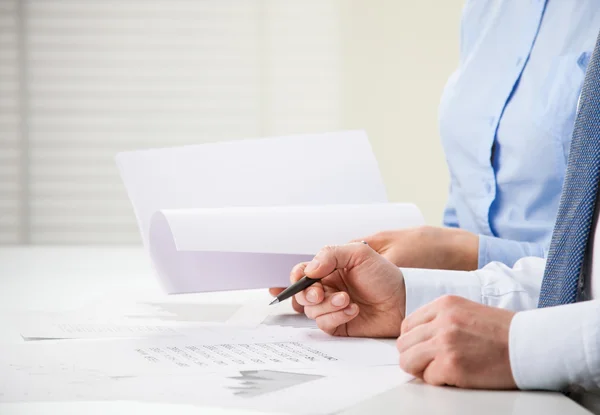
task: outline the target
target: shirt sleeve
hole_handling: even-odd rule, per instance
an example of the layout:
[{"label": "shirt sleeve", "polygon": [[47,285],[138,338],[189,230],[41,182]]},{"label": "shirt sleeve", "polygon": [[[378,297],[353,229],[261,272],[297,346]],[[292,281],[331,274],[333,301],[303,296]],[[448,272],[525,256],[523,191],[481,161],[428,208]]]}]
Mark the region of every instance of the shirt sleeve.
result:
[{"label": "shirt sleeve", "polygon": [[511,268],[502,263],[492,262],[480,270],[468,272],[402,268],[406,289],[406,315],[441,296],[449,294],[460,296],[485,305],[519,311],[531,309],[537,306],[545,264],[545,259],[534,257],[528,257],[520,260]]},{"label": "shirt sleeve", "polygon": [[536,389],[563,390],[572,385],[578,385],[588,390],[600,388],[600,299],[568,305],[538,309],[517,313],[510,324],[509,349],[511,367],[514,379],[519,389]]},{"label": "shirt sleeve", "polygon": [[479,235],[478,267],[481,268],[491,262],[497,261],[505,264],[511,268],[519,259],[527,257],[538,257],[545,258],[547,254],[547,248],[540,244],[528,242],[523,242],[484,235]]}]

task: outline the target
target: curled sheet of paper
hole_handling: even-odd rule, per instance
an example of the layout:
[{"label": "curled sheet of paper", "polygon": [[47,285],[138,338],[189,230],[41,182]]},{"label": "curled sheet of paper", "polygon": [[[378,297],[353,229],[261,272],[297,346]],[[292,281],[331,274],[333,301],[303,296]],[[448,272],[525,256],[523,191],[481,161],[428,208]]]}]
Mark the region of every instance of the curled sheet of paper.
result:
[{"label": "curled sheet of paper", "polygon": [[155,212],[164,209],[181,209],[264,206],[382,203],[387,202],[385,188],[373,153],[366,134],[361,130],[347,132],[289,136],[231,141],[170,148],[143,150],[119,153],[116,158],[117,166],[134,209],[144,245],[148,247],[151,218]]},{"label": "curled sheet of paper", "polygon": [[149,250],[157,275],[168,293],[181,293],[286,286],[291,267],[297,263],[308,260],[324,245],[345,242],[379,230],[420,225],[424,221],[414,206],[392,207],[370,205],[387,203],[384,185],[373,153],[365,133],[361,131],[279,137],[120,153],[117,157],[117,164],[135,212],[144,245]]},{"label": "curled sheet of paper", "polygon": [[151,255],[164,287],[171,293],[275,287],[289,285],[289,272],[296,263],[310,260],[324,245],[344,244],[354,239],[388,229],[399,229],[423,224],[423,217],[416,206],[409,204],[372,204],[368,205],[343,205],[179,210],[163,210],[154,214],[151,225],[149,242]]}]

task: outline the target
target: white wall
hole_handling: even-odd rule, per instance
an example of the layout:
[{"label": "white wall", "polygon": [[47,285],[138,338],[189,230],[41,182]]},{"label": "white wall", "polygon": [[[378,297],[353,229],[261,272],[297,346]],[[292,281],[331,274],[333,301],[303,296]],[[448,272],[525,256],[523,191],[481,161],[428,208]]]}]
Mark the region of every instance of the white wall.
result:
[{"label": "white wall", "polygon": [[458,60],[460,14],[464,0],[424,1],[391,0],[354,0],[343,2],[343,94],[343,127],[365,127],[371,140],[385,180],[389,198],[393,201],[412,201],[418,204],[431,224],[440,224],[447,193],[448,174],[439,138],[437,112],[440,95],[447,78],[455,68]]},{"label": "white wall", "polygon": [[385,0],[155,0],[142,2],[134,0],[0,0],[0,243],[134,243],[140,241],[132,211],[114,165],[114,153],[126,149],[177,145],[263,136],[365,128],[369,134],[392,201],[414,201],[421,207],[429,223],[439,225],[447,191],[447,173],[438,135],[437,108],[442,87],[457,62],[459,17],[463,0],[427,1]]}]

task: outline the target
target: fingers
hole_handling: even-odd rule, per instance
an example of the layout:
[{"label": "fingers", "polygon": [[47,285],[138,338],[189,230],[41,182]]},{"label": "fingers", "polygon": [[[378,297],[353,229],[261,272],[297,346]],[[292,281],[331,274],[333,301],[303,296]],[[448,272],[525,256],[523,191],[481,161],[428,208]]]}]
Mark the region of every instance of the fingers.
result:
[{"label": "fingers", "polygon": [[303,270],[305,275],[311,278],[320,279],[326,277],[337,269],[348,268],[353,268],[360,261],[376,253],[368,245],[361,243],[351,243],[346,245],[334,246],[329,246],[322,249],[311,262],[306,265]]},{"label": "fingers", "polygon": [[292,268],[290,275],[290,281],[292,284],[296,282],[302,278],[305,274],[305,269],[309,263],[310,262],[304,262],[298,264]]},{"label": "fingers", "polygon": [[416,327],[408,332],[403,332],[397,340],[396,345],[400,354],[417,345],[423,343],[431,339],[435,334],[435,329],[432,324],[425,324]]},{"label": "fingers", "polygon": [[[295,311],[299,313],[304,313],[304,307],[298,303],[294,296],[293,298],[292,296],[292,306],[294,310]],[[269,288],[269,293],[273,296],[275,297],[281,293],[285,288]]]},{"label": "fingers", "polygon": [[427,365],[423,373],[420,377],[428,384],[436,386],[441,386],[449,384],[447,381],[448,376],[443,363],[439,362],[438,360],[434,359]]},{"label": "fingers", "polygon": [[[309,262],[305,262],[296,265],[292,270],[290,275],[290,279],[291,283],[296,282],[304,276],[304,269]],[[284,291],[286,287],[273,287],[269,289],[269,293],[274,297],[278,295],[283,291]],[[296,301],[294,305],[299,305]],[[296,307],[293,308],[296,309]]]},{"label": "fingers", "polygon": [[305,314],[311,319],[315,319],[319,328],[330,335],[347,335],[347,333],[342,333],[338,331],[339,327],[349,322],[358,315],[359,307],[355,304],[350,302],[350,298],[348,294],[344,292],[338,292],[334,293],[326,293],[324,301],[316,305],[306,306],[304,309]]},{"label": "fingers", "polygon": [[324,314],[316,318],[317,326],[323,331],[331,335],[349,335],[344,327],[343,331],[340,331],[341,327],[355,318],[359,313],[359,306],[353,303],[341,310],[330,313]]},{"label": "fingers", "polygon": [[421,343],[401,352],[399,361],[401,369],[408,373],[418,377],[423,377],[423,373],[427,370],[428,366],[432,363],[436,355],[436,348],[433,341],[429,340],[427,342]]},{"label": "fingers", "polygon": [[[310,287],[294,296],[294,300],[295,304],[293,304],[295,310],[297,311],[307,305],[317,304],[323,301],[324,297],[324,290],[321,283],[317,282]],[[297,265],[293,268],[290,274],[290,280],[292,284],[298,281],[305,275],[304,271],[308,264],[306,261]]]},{"label": "fingers", "polygon": [[321,283],[317,282],[310,287],[303,291],[295,295],[294,297],[298,304],[302,306],[309,306],[323,302],[325,296],[324,289]]},{"label": "fingers", "polygon": [[403,335],[407,333],[416,327],[434,320],[438,312],[438,304],[436,304],[437,300],[436,300],[419,308],[405,318],[402,323],[401,328],[401,334]]},{"label": "fingers", "polygon": [[347,292],[337,292],[335,293],[329,293],[325,294],[325,300],[316,305],[306,305],[304,309],[305,314],[311,319],[315,319],[320,316],[324,314],[335,312],[343,309],[347,307],[350,302],[350,298]]},{"label": "fingers", "polygon": [[436,348],[432,339],[435,334],[435,329],[432,324],[425,324],[416,327],[407,333],[403,332],[397,341],[397,347],[400,354],[400,367],[406,372],[418,377],[421,377],[424,371],[434,358],[436,354]]},{"label": "fingers", "polygon": [[450,310],[462,309],[475,303],[465,299],[465,298],[453,295],[445,295],[440,297],[428,304],[418,309],[408,316],[403,322],[401,328],[401,333],[407,332],[420,325],[425,324],[444,314],[448,314]]},{"label": "fingers", "polygon": [[[304,269],[309,262],[304,262],[298,264],[294,266],[290,274],[290,279],[291,283],[294,283],[300,279],[304,276]],[[273,287],[269,288],[269,292],[272,296],[276,296],[280,294],[287,287]]]}]

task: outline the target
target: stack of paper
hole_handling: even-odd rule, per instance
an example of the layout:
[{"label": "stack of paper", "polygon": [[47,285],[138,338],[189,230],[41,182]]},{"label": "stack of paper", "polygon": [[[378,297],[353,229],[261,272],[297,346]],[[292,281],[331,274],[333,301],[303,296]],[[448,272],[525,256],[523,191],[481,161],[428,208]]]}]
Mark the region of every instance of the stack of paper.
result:
[{"label": "stack of paper", "polygon": [[[0,381],[0,402],[74,400],[128,400],[179,403],[302,414],[325,413],[336,411],[406,382],[412,378],[397,367],[397,354],[392,346],[375,340],[334,338],[313,329],[260,327],[255,329],[207,328],[184,337],[101,341],[42,342],[5,348],[0,356],[0,365],[3,375]],[[306,396],[312,396],[311,402],[304,402]]]}]

